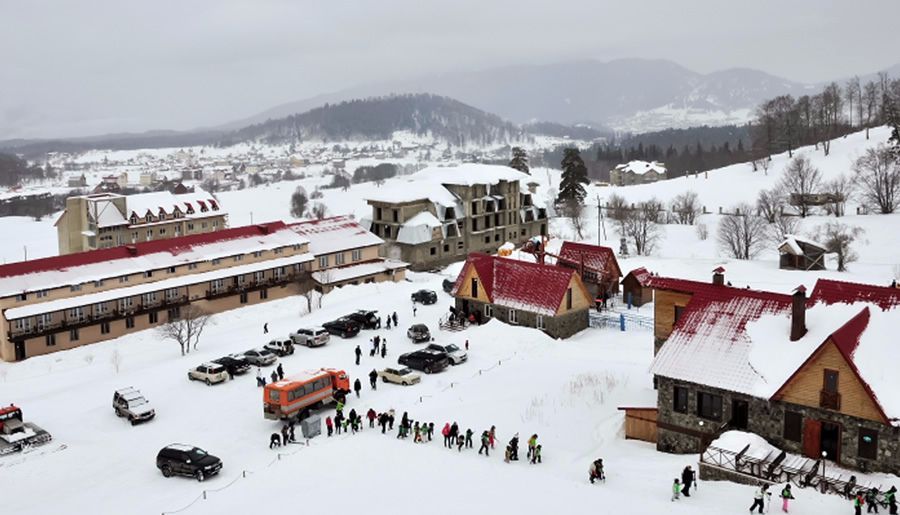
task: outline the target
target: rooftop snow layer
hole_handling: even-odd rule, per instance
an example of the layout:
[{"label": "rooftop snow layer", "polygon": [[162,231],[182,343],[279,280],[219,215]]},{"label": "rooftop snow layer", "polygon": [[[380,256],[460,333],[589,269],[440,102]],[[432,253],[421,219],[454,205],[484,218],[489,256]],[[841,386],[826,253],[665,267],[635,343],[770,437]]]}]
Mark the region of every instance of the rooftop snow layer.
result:
[{"label": "rooftop snow layer", "polygon": [[430,166],[410,176],[411,181],[430,181],[442,184],[471,186],[477,184],[496,184],[502,181],[524,181],[530,176],[507,166],[469,163],[448,167]]},{"label": "rooftop snow layer", "polygon": [[442,227],[441,223],[430,211],[423,211],[405,222],[398,230],[397,241],[401,243],[414,245],[432,240],[433,229],[437,227]]},{"label": "rooftop snow layer", "polygon": [[406,268],[409,264],[401,261],[382,260],[364,263],[337,268],[332,268],[314,272],[313,271],[312,278],[321,284],[332,284],[354,279],[374,274]]},{"label": "rooftop snow layer", "polygon": [[292,231],[305,237],[309,240],[309,251],[316,256],[365,247],[381,245],[383,240],[366,229],[359,223],[347,216],[338,216],[319,220],[315,220],[290,224],[289,226]]},{"label": "rooftop snow layer", "polygon": [[616,166],[616,170],[623,172],[631,172],[640,175],[653,171],[662,174],[666,172],[665,166],[661,163],[655,161],[651,162],[637,160],[633,160],[626,164],[621,164]]}]

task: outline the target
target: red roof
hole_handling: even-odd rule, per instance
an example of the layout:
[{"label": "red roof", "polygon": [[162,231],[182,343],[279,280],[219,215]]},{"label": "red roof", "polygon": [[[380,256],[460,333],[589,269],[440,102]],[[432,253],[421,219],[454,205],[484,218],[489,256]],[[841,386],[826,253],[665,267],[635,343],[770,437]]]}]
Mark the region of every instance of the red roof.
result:
[{"label": "red roof", "polygon": [[74,267],[162,252],[177,254],[194,246],[272,233],[287,228],[283,222],[278,221],[269,223],[225,229],[213,232],[137,243],[130,245],[102,249],[0,265],[0,277],[8,277],[53,270],[61,270]]},{"label": "red roof", "polygon": [[838,281],[829,279],[819,279],[816,284],[810,297],[815,302],[822,302],[826,304],[864,302],[876,304],[884,311],[895,307],[900,306],[900,289],[891,287]]},{"label": "red roof", "polygon": [[852,357],[860,341],[862,335],[868,324],[870,317],[870,312],[868,307],[864,307],[860,312],[832,334],[831,337],[839,349],[844,355],[848,362],[853,363]]},{"label": "red roof", "polygon": [[638,282],[642,286],[648,286],[651,277],[651,273],[644,267],[640,267],[631,271],[628,275],[633,276]]},{"label": "red roof", "polygon": [[564,241],[559,253],[558,264],[563,264],[578,269],[583,262],[586,272],[599,273],[607,278],[613,278],[617,281],[622,274],[612,248],[588,244]]},{"label": "red roof", "polygon": [[555,314],[563,300],[575,271],[567,268],[501,258],[478,253],[473,253],[468,256],[466,264],[458,276],[453,292],[457,292],[470,267],[474,267],[487,297],[493,304],[544,314]]}]

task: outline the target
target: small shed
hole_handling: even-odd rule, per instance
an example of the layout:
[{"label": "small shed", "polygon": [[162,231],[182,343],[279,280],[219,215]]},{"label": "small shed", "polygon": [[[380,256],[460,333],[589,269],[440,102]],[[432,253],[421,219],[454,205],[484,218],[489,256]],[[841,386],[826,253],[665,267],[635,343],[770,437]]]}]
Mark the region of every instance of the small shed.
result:
[{"label": "small shed", "polygon": [[794,235],[789,235],[779,244],[778,249],[780,255],[779,264],[779,269],[798,270],[821,270],[825,269],[825,261],[824,257],[828,250],[822,245],[813,241]]},{"label": "small shed", "polygon": [[623,297],[623,303],[627,304],[630,298],[632,306],[639,306],[653,301],[653,290],[648,284],[651,273],[642,267],[633,270],[626,275],[622,281]]},{"label": "small shed", "polygon": [[653,443],[657,443],[657,419],[658,409],[655,407],[618,407],[618,410],[625,411],[625,435],[626,439],[634,439]]}]

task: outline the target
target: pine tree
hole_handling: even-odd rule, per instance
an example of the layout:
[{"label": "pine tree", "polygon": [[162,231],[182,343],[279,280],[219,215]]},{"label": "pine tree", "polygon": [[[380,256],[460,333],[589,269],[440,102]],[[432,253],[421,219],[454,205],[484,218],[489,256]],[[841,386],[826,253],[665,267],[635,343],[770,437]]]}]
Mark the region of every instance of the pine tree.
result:
[{"label": "pine tree", "polygon": [[884,100],[886,113],[887,123],[892,129],[891,134],[888,140],[888,145],[891,147],[893,156],[896,160],[900,161],[900,113],[897,112],[897,108],[886,94]]},{"label": "pine tree", "polygon": [[588,184],[587,169],[580,155],[580,151],[576,148],[565,148],[564,155],[561,165],[563,171],[557,202],[569,204],[574,203],[579,206],[583,205],[584,199],[586,196],[586,191],[583,184]]},{"label": "pine tree", "polygon": [[528,163],[528,157],[526,151],[520,147],[512,147],[512,157],[508,165],[510,167],[526,174],[530,175],[530,171]]}]

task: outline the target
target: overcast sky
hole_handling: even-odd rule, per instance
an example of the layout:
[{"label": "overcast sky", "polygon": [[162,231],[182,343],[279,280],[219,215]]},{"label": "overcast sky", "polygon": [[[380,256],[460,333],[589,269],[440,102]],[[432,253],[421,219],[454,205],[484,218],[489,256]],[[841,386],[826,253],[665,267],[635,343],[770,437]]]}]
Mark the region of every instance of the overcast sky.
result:
[{"label": "overcast sky", "polygon": [[153,129],[184,129],[223,123],[258,113],[274,105],[369,82],[410,78],[439,72],[477,69],[514,64],[538,64],[589,58],[604,60],[628,57],[665,58],[702,73],[733,67],[755,68],[796,81],[812,82],[877,71],[900,62],[900,0],[809,0],[701,1],[643,0],[634,2],[587,0],[504,1],[486,0],[329,0],[317,1],[295,0],[0,0],[0,138],[64,136]]}]

